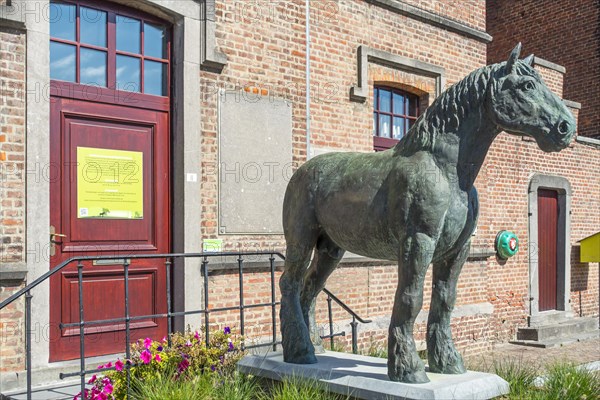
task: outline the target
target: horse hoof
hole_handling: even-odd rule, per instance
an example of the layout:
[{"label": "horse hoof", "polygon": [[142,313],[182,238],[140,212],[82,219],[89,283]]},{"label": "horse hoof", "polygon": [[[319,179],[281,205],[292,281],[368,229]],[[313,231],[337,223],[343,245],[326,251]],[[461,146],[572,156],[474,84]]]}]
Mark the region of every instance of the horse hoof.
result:
[{"label": "horse hoof", "polygon": [[284,362],[288,363],[299,364],[316,364],[318,361],[315,355],[313,354],[303,354],[301,355],[297,355],[289,357],[284,357]]},{"label": "horse hoof", "polygon": [[455,354],[454,361],[449,363],[443,364],[430,359],[429,366],[429,371],[434,373],[447,374],[462,374],[467,372],[463,362],[462,358],[459,354]]},{"label": "horse hoof", "polygon": [[463,364],[462,360],[459,360],[455,363],[450,365],[442,366],[429,365],[430,372],[444,374],[463,374],[467,372],[467,371]]},{"label": "horse hoof", "polygon": [[388,375],[391,381],[407,383],[416,384],[428,383],[430,381],[426,374],[424,370],[417,370],[419,371],[410,372],[400,375],[389,373]]}]

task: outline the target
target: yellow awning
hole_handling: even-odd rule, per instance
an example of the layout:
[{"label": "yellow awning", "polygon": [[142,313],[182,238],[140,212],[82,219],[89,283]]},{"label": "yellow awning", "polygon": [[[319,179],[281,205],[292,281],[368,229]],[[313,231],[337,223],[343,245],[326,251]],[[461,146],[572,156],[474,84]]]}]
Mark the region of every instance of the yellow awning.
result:
[{"label": "yellow awning", "polygon": [[579,241],[581,243],[580,252],[580,261],[583,263],[596,262],[600,262],[600,231],[594,234]]}]

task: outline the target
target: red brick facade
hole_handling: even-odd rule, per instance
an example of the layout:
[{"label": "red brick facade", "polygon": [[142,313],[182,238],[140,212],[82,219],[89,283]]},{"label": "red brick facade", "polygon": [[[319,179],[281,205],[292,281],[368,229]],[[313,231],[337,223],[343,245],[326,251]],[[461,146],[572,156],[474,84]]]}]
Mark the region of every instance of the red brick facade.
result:
[{"label": "red brick facade", "polygon": [[600,31],[597,26],[600,15],[600,1],[596,0],[559,1],[545,0],[528,0],[515,2],[508,0],[488,0],[487,30],[495,38],[488,48],[488,61],[495,62],[501,60],[517,41],[523,42],[523,53],[533,53],[538,56],[566,67],[564,91],[565,98],[582,104],[579,120],[579,135],[593,137],[600,137],[600,66]]},{"label": "red brick facade", "polygon": [[[25,158],[25,34],[21,31],[0,26],[0,206],[0,259],[2,270],[22,264],[25,260],[24,240],[25,236],[25,182],[23,178]],[[0,371],[21,369],[24,362],[23,344],[22,337],[18,333],[23,323],[23,301],[21,300],[0,311]],[[0,300],[3,300],[22,287],[22,283],[9,278],[9,280],[0,280]]]},{"label": "red brick facade", "polygon": [[[475,256],[466,263],[460,278],[456,312],[452,324],[457,346],[465,353],[474,352],[514,338],[517,327],[526,325],[529,312],[529,249],[533,244],[528,241],[528,187],[535,172],[567,178],[572,187],[571,242],[571,305],[575,315],[598,316],[598,264],[578,264],[578,240],[595,232],[600,226],[600,148],[578,142],[559,154],[544,154],[534,142],[502,133],[492,147],[476,183],[480,199],[480,220],[473,244],[474,253],[491,252],[497,231],[505,229],[514,231],[521,239],[518,256],[502,263],[493,256]],[[362,0],[311,1],[311,145],[316,149],[372,151],[372,98],[363,103],[350,101],[350,88],[357,84],[357,49],[361,45],[443,68],[446,85],[456,83],[471,71],[486,64],[493,48],[483,41]],[[223,251],[283,250],[286,244],[282,235],[219,235],[218,114],[218,89],[236,90],[252,99],[270,96],[285,98],[292,106],[293,162],[298,166],[306,160],[305,79],[305,1],[255,2],[220,0],[216,2],[216,42],[218,50],[227,56],[227,62],[222,73],[199,71],[201,79],[201,238],[223,239]],[[397,278],[396,267],[390,263],[371,262],[360,264],[344,263],[330,277],[327,287],[360,315],[374,320],[373,324],[360,326],[360,345],[384,347]],[[4,180],[8,167],[23,171],[25,125],[23,100],[3,96],[0,103],[2,128],[0,148]],[[2,245],[16,257],[9,262],[22,262],[24,235],[24,181],[2,180]],[[458,1],[413,0],[404,2],[481,31],[486,28],[486,2],[482,0]],[[370,63],[368,70],[368,91],[377,83],[391,84],[428,97],[431,104],[435,95],[435,82],[433,78]],[[4,29],[0,31],[2,84],[24,86],[24,33]],[[213,308],[238,305],[238,277],[234,270],[211,274],[209,294]],[[270,284],[268,271],[248,271],[244,282],[246,303],[270,301]],[[17,335],[2,336],[0,370],[15,370],[22,366],[22,345]],[[247,340],[270,335],[271,311],[266,308],[246,310]],[[561,73],[537,66],[549,86],[562,96],[563,77]],[[507,48],[498,49],[498,61],[505,59],[518,39],[503,40],[503,33],[493,33],[495,43],[505,43]],[[21,324],[19,305],[1,313],[2,324]],[[237,326],[237,313],[211,316],[213,324]],[[348,314],[334,305],[335,324],[347,331]],[[425,319],[420,317],[415,330],[418,341],[425,338]],[[430,271],[426,279],[424,312],[428,309],[432,275]],[[326,303],[322,294],[319,300],[319,321],[325,322]],[[564,97],[571,100],[584,102],[569,94],[567,74]],[[563,63],[559,58],[539,53],[552,62]],[[12,291],[2,286],[2,299]],[[525,51],[531,51],[524,39]],[[572,68],[566,63],[568,75]]]}]

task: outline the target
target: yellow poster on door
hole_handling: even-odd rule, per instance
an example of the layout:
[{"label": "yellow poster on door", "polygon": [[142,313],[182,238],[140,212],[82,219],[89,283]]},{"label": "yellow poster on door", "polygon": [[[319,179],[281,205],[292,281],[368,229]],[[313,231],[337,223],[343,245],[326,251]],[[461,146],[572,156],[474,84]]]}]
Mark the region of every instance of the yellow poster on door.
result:
[{"label": "yellow poster on door", "polygon": [[143,219],[143,153],[139,152],[97,148],[77,147],[77,218],[137,219]]}]

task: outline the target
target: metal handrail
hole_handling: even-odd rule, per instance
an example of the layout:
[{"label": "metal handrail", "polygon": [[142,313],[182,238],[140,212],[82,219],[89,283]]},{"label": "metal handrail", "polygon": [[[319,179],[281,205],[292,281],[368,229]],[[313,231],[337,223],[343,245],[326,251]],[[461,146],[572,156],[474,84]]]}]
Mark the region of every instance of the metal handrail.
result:
[{"label": "metal handrail", "polygon": [[[79,322],[61,323],[59,328],[79,327],[80,347],[80,371],[72,373],[60,373],[60,379],[76,376],[81,378],[81,393],[85,390],[86,375],[102,371],[98,369],[86,370],[84,330],[86,326],[120,322],[125,323],[126,358],[130,359],[130,325],[132,321],[150,318],[166,318],[169,344],[173,317],[196,314],[204,314],[205,340],[208,346],[209,338],[210,315],[219,312],[240,310],[240,332],[243,337],[245,331],[244,310],[259,307],[271,307],[272,315],[272,337],[270,342],[247,346],[243,348],[272,347],[274,352],[281,342],[277,340],[277,329],[276,306],[281,303],[276,301],[275,286],[275,256],[284,261],[285,258],[280,252],[272,251],[253,252],[188,253],[147,254],[100,256],[82,256],[69,258],[41,276],[0,303],[0,310],[11,304],[20,297],[25,296],[25,337],[27,398],[31,399],[32,390],[31,367],[31,316],[32,290],[45,281],[71,264],[76,262],[78,271]],[[83,277],[84,261],[119,260],[124,273],[125,317],[86,321],[84,317],[83,286]],[[138,316],[129,316],[129,268],[131,261],[137,259],[163,259],[166,272],[166,313]],[[173,259],[201,258],[202,272],[204,287],[204,309],[184,311],[173,311],[171,301],[171,278],[170,273]],[[239,305],[231,307],[209,308],[209,259],[217,257],[237,257],[239,280]],[[243,285],[244,263],[244,256],[268,256],[271,282],[271,295],[270,302],[258,304],[244,305],[244,289]],[[345,332],[333,334],[333,326],[331,302],[334,301],[352,316],[352,352],[357,353],[357,320],[364,324],[372,321],[362,318],[328,290],[323,289],[328,301],[330,335],[321,338],[330,338],[332,347],[334,337],[345,335]],[[128,383],[129,390],[129,365],[127,365]]]},{"label": "metal handrail", "polygon": [[331,292],[328,289],[324,288],[323,291],[325,293],[330,297],[339,305],[353,317],[361,323],[365,324],[370,323],[373,321],[371,320],[366,320],[362,318],[351,309]]}]

